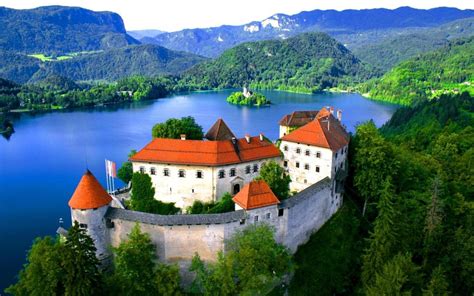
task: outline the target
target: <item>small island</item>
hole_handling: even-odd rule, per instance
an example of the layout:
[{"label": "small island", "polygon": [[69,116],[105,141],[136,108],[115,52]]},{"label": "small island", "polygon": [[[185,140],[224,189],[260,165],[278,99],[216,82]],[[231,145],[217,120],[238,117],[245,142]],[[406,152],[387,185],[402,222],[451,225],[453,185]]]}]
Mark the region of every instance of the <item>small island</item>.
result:
[{"label": "small island", "polygon": [[6,116],[1,113],[0,114],[0,135],[1,135],[7,139],[9,139],[14,132],[13,124],[11,120],[9,120]]},{"label": "small island", "polygon": [[249,91],[246,87],[244,87],[242,92],[235,92],[231,94],[231,95],[227,97],[227,102],[237,105],[256,106],[270,105],[271,101],[266,98],[263,94],[258,93]]}]

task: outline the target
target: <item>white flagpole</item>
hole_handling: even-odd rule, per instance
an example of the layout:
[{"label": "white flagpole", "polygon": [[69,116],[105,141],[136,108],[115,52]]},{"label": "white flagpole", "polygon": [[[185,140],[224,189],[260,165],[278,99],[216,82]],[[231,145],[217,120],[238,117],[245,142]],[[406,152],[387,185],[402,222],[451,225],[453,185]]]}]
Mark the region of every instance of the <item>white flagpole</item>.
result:
[{"label": "white flagpole", "polygon": [[109,187],[109,183],[108,168],[107,161],[105,158],[105,166],[106,176],[107,188],[107,192],[110,193]]}]

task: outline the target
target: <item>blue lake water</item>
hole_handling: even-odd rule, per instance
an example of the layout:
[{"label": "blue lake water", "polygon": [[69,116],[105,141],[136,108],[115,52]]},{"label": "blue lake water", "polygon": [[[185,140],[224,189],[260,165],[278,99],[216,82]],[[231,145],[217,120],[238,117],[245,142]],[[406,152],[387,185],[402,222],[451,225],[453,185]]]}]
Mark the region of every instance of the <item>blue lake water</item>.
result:
[{"label": "blue lake water", "polygon": [[151,140],[151,128],[155,123],[164,121],[171,117],[193,116],[205,131],[221,116],[238,137],[243,137],[246,132],[255,135],[261,132],[274,141],[278,136],[278,121],[283,115],[296,110],[318,110],[324,106],[330,105],[343,110],[343,123],[353,132],[356,124],[372,119],[379,127],[390,118],[397,106],[367,100],[357,94],[339,94],[329,93],[306,95],[272,91],[262,92],[274,103],[269,107],[257,108],[239,107],[228,104],[225,99],[231,91],[221,91],[184,94],[158,100],[70,111],[35,114],[23,114],[14,123],[16,132],[9,141],[0,137],[0,236],[3,240],[0,244],[0,295],[4,288],[13,282],[17,273],[25,262],[26,252],[36,236],[54,235],[59,223],[59,218],[63,218],[66,226],[70,226],[70,215],[67,203],[87,165],[103,184],[105,184],[104,158],[108,158],[120,164],[125,160],[130,149],[139,149]]}]

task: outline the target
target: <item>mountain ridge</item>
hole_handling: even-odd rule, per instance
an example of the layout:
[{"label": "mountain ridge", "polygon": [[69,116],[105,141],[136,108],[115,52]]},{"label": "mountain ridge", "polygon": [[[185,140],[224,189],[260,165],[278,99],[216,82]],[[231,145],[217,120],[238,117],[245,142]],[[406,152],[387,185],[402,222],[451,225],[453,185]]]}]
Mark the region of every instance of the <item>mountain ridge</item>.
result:
[{"label": "mountain ridge", "polygon": [[[176,48],[209,57],[216,57],[226,49],[244,42],[265,40],[278,38],[283,39],[301,33],[312,31],[322,31],[328,33],[350,48],[355,41],[352,35],[358,32],[369,32],[373,30],[389,30],[416,27],[429,27],[438,25],[461,18],[474,17],[474,10],[462,10],[454,8],[443,7],[424,10],[407,7],[401,7],[393,10],[385,9],[345,10],[341,11],[331,10],[320,10],[304,11],[294,15],[280,14],[275,14],[263,20],[235,26],[225,25],[207,28],[186,29],[178,31],[159,34],[153,38],[148,37],[139,40],[142,42],[156,44],[172,49]],[[381,32],[372,32],[376,34]]]}]

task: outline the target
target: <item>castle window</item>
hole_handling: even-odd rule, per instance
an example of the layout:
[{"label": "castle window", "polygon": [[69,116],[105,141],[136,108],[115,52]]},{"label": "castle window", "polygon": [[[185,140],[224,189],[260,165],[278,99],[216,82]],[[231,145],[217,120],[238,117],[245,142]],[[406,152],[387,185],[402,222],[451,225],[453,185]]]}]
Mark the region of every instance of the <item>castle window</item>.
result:
[{"label": "castle window", "polygon": [[254,217],[254,221],[255,223],[258,222],[259,218],[259,216],[257,215],[255,216]]},{"label": "castle window", "polygon": [[170,169],[166,168],[164,169],[163,170],[163,175],[165,176],[169,176],[169,170]]},{"label": "castle window", "polygon": [[87,229],[87,224],[80,223],[79,226],[79,227],[83,229]]},{"label": "castle window", "polygon": [[300,163],[298,162],[296,162],[296,168],[299,168],[300,167]]},{"label": "castle window", "polygon": [[185,171],[184,170],[180,170],[178,171],[178,175],[180,178],[184,178],[185,176]]},{"label": "castle window", "polygon": [[193,188],[192,191],[193,194],[195,192]]},{"label": "castle window", "polygon": [[237,169],[233,168],[231,169],[230,170],[230,176],[232,177],[236,176],[236,170]]},{"label": "castle window", "polygon": [[318,166],[316,166],[315,170],[318,174],[320,171],[320,167]]},{"label": "castle window", "polygon": [[240,225],[246,224],[245,223],[245,219],[241,219],[240,221]]},{"label": "castle window", "polygon": [[321,158],[321,153],[320,152],[316,152],[316,156],[317,158]]},{"label": "castle window", "polygon": [[278,209],[278,216],[280,217],[284,215],[284,209]]},{"label": "castle window", "polygon": [[309,164],[305,164],[304,168],[306,169],[304,170],[309,170],[310,168]]},{"label": "castle window", "polygon": [[301,149],[299,148],[297,148],[296,151],[297,154],[300,154],[301,153]]},{"label": "castle window", "polygon": [[285,167],[288,167],[288,161],[285,160],[283,163],[284,168]]},{"label": "castle window", "polygon": [[151,169],[150,167],[150,174],[152,175],[156,175],[156,170],[153,166]]},{"label": "castle window", "polygon": [[258,164],[254,164],[253,166],[253,170],[254,174],[256,172],[258,172]]},{"label": "castle window", "polygon": [[310,156],[310,150],[306,150],[305,153],[306,156]]},{"label": "castle window", "polygon": [[139,168],[140,173],[143,174],[145,173],[145,169],[143,166]]},{"label": "castle window", "polygon": [[225,171],[224,170],[220,170],[218,174],[219,175],[219,179],[220,177],[221,179],[225,177]]},{"label": "castle window", "polygon": [[283,148],[284,151],[288,151],[288,147],[286,144]]},{"label": "castle window", "polygon": [[196,174],[196,178],[200,178],[199,179],[203,178],[203,172],[201,171],[197,171]]},{"label": "castle window", "polygon": [[337,159],[338,155],[337,151],[335,154],[335,158]]},{"label": "castle window", "polygon": [[246,165],[245,172],[246,174],[250,174],[251,172],[251,167],[249,164],[247,167]]},{"label": "castle window", "polygon": [[343,163],[341,161],[340,166],[341,170],[343,167]]},{"label": "castle window", "polygon": [[270,213],[266,213],[266,218],[267,220],[271,218],[271,214]]}]

